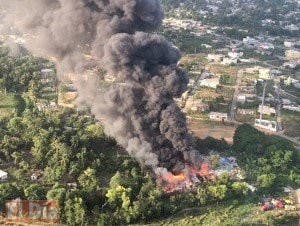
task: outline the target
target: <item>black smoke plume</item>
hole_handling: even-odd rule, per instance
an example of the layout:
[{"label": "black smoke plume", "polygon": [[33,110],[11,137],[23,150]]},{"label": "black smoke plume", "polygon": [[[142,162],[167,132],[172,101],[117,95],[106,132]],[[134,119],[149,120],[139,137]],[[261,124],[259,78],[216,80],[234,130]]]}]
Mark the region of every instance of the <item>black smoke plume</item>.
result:
[{"label": "black smoke plume", "polygon": [[[181,56],[180,51],[161,36],[153,33],[161,24],[163,18],[163,14],[159,0],[0,0],[0,13],[3,17],[4,25],[2,29],[7,31],[13,28],[19,31],[26,40],[26,46],[33,54],[55,60],[60,74],[73,73],[77,76],[74,80],[79,92],[80,98],[90,105],[94,114],[103,121],[107,134],[113,136],[133,156],[142,164],[152,168],[157,173],[162,173],[166,169],[178,171],[184,168],[184,162],[191,160],[192,153],[190,137],[187,130],[185,117],[174,101],[174,97],[179,97],[186,89],[188,79],[185,73],[177,65]],[[103,95],[98,92],[93,77],[89,77],[87,81],[83,82],[83,75],[87,68],[100,67],[105,69],[109,75],[115,76],[117,80]]]}]

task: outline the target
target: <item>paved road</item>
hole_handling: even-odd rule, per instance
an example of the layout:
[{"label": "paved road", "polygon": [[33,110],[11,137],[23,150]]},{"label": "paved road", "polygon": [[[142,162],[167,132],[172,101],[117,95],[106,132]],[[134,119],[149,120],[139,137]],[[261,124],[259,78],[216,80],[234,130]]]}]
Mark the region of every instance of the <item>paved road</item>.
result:
[{"label": "paved road", "polygon": [[243,70],[239,70],[237,74],[237,78],[236,83],[235,90],[233,98],[231,105],[230,113],[230,117],[231,121],[235,121],[237,100],[238,100],[239,88],[241,84],[243,74]]},{"label": "paved road", "polygon": [[278,129],[278,131],[282,131],[283,129],[282,124],[281,111],[282,105],[282,101],[280,95],[280,82],[277,80],[275,80],[275,90],[276,106],[276,117]]},{"label": "paved road", "polygon": [[197,90],[199,86],[200,81],[204,79],[203,75],[204,69],[201,69],[201,73],[197,77],[195,81],[194,85],[187,90],[188,94],[182,101],[183,103],[181,104],[181,108],[184,109],[186,105],[186,103],[189,97],[194,95]]}]

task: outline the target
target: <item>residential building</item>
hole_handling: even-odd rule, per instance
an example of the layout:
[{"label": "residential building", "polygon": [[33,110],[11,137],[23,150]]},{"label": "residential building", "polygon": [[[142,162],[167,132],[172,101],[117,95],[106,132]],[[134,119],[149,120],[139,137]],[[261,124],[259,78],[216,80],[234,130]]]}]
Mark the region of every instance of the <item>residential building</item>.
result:
[{"label": "residential building", "polygon": [[278,128],[277,126],[277,122],[275,121],[265,120],[255,119],[255,126],[259,128],[260,128],[274,132],[277,132]]},{"label": "residential building", "polygon": [[287,25],[286,24],[285,29],[292,31],[298,31],[299,29],[299,27],[298,26],[294,24],[289,24],[291,25]]},{"label": "residential building", "polygon": [[248,109],[238,108],[237,111],[238,114],[245,115],[254,115],[255,113],[255,111],[251,109]]},{"label": "residential building", "polygon": [[243,56],[243,52],[230,52],[229,51],[228,56],[231,58],[237,59]]},{"label": "residential building", "polygon": [[239,94],[237,97],[237,101],[240,103],[244,104],[246,101],[246,95],[242,94]]},{"label": "residential building", "polygon": [[274,107],[266,106],[265,104],[262,108],[262,105],[259,105],[259,107],[258,112],[264,114],[269,115],[276,114],[276,111]]},{"label": "residential building", "polygon": [[284,41],[284,45],[286,48],[290,48],[294,46],[294,42],[290,41]]},{"label": "residential building", "polygon": [[264,79],[268,80],[273,78],[272,77],[270,71],[272,71],[268,68],[260,68],[259,71],[259,77],[260,79]]},{"label": "residential building", "polygon": [[296,79],[290,77],[290,76],[284,80],[284,84],[288,86],[290,85],[294,85],[296,88],[297,85],[296,84],[300,82]]},{"label": "residential building", "polygon": [[281,108],[288,110],[298,112],[300,112],[300,106],[298,105],[299,106],[289,105],[283,105],[283,107]]},{"label": "residential building", "polygon": [[226,113],[214,112],[210,112],[209,114],[209,118],[214,121],[227,121],[228,119],[228,114]]},{"label": "residential building", "polygon": [[223,65],[227,65],[236,64],[238,63],[238,59],[236,58],[223,58],[222,63]]},{"label": "residential building", "polygon": [[269,43],[260,43],[259,47],[264,50],[270,50],[275,48],[273,44]]},{"label": "residential building", "polygon": [[287,59],[299,59],[300,57],[300,51],[295,49],[293,50],[286,50],[286,53],[285,54]]},{"label": "residential building", "polygon": [[243,43],[247,45],[257,45],[258,43],[259,42],[255,39],[248,36],[245,38],[243,38]]}]

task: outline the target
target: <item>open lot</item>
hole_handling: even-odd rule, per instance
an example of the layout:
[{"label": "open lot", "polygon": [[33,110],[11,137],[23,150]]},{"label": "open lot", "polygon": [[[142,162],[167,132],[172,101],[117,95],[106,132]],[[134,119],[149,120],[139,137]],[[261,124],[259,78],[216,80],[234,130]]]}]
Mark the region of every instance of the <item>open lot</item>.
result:
[{"label": "open lot", "polygon": [[226,124],[224,124],[220,122],[215,122],[196,120],[191,120],[193,121],[189,121],[188,126],[191,132],[196,136],[202,139],[206,138],[206,137],[210,136],[217,139],[221,139],[224,138],[228,143],[232,143],[233,141],[233,137],[236,127],[232,125]]}]

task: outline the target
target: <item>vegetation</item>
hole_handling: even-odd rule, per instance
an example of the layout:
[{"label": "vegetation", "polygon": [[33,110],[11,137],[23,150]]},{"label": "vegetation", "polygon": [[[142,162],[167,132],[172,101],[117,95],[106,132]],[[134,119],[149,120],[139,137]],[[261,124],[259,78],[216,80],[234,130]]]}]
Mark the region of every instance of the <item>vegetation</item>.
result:
[{"label": "vegetation", "polygon": [[[70,108],[38,109],[37,102],[45,91],[41,81],[41,68],[53,68],[52,64],[44,60],[30,56],[10,57],[5,49],[1,49],[0,54],[0,103],[0,162],[2,169],[9,173],[8,181],[0,183],[0,210],[3,211],[5,201],[17,198],[26,199],[53,199],[58,201],[60,205],[61,222],[70,225],[120,225],[140,223],[152,223],[174,215],[173,219],[163,220],[162,224],[171,225],[222,225],[220,224],[237,225],[241,222],[248,224],[282,224],[288,222],[295,222],[295,212],[284,214],[278,219],[275,214],[258,214],[257,201],[265,194],[279,195],[283,186],[297,187],[300,183],[299,164],[294,147],[286,140],[262,133],[248,125],[243,125],[237,128],[232,147],[224,139],[219,140],[209,137],[203,140],[194,138],[194,147],[203,154],[207,154],[212,150],[225,156],[232,155],[237,157],[238,163],[246,174],[246,179],[242,181],[232,179],[226,172],[214,180],[204,180],[192,190],[174,194],[166,194],[156,180],[151,170],[143,168],[109,137],[105,135],[103,127],[88,110],[80,112]],[[227,112],[234,90],[226,85],[234,85],[235,81],[231,75],[236,73],[237,68],[233,67],[220,68],[216,67],[214,69],[225,73],[220,80],[221,84],[216,91],[208,88],[201,88],[201,98],[210,104],[210,110]],[[167,30],[165,34],[187,53],[191,53],[203,51],[201,43],[213,44],[209,37],[201,38],[188,34],[189,30],[176,33]],[[197,62],[204,59],[200,57],[185,68],[199,70]],[[248,183],[254,184],[260,190],[255,194],[249,193]],[[239,18],[230,17],[223,22],[216,18],[219,23],[230,24]],[[40,178],[32,181],[31,176],[35,172],[42,172]],[[189,14],[188,17],[197,18],[199,15]],[[180,1],[166,1],[169,5]],[[76,184],[74,189],[69,183]],[[212,161],[217,164],[216,160],[211,157]],[[243,20],[243,24],[249,23]]]},{"label": "vegetation", "polygon": [[235,77],[231,76],[228,74],[223,74],[222,76],[221,74],[220,80],[220,84],[225,85],[235,85]]},{"label": "vegetation", "polygon": [[282,120],[283,126],[285,130],[285,134],[291,137],[300,137],[300,126],[299,128],[300,120],[300,113],[288,110],[284,110],[283,112],[282,110]]},{"label": "vegetation", "polygon": [[296,157],[296,150],[290,142],[281,138],[274,136],[268,136],[252,127],[249,125],[245,124],[239,127],[238,127],[234,136],[234,143],[232,148],[232,152],[238,159],[239,164],[243,167],[249,180],[258,185],[262,191],[277,191],[281,189],[281,187],[289,185],[299,186],[300,182],[299,165],[299,161]]}]

